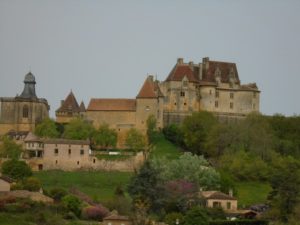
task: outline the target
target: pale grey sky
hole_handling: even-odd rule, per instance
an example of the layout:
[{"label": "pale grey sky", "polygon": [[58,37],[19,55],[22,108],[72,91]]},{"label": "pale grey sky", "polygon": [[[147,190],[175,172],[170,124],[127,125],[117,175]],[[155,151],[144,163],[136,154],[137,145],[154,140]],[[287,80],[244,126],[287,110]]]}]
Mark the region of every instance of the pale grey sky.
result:
[{"label": "pale grey sky", "polygon": [[242,83],[256,82],[261,91],[261,112],[265,114],[283,113],[287,115],[300,114],[300,105],[297,99],[300,95],[300,1],[296,0],[223,0],[209,0],[205,1],[193,0],[151,0],[147,1],[139,0],[102,0],[0,0],[0,96],[11,97],[22,92],[24,75],[31,69],[37,80],[37,95],[47,99],[50,105],[52,118],[61,101],[72,89],[79,102],[83,100],[87,107],[90,98],[135,98],[147,74],[156,74],[159,80],[164,80],[179,56],[188,61],[200,62],[206,56],[213,60],[236,62]]}]

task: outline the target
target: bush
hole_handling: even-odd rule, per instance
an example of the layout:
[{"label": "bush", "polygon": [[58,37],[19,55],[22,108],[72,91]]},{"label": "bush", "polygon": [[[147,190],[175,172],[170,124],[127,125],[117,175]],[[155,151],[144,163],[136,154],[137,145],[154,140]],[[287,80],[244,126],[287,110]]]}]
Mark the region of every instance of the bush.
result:
[{"label": "bush", "polygon": [[169,225],[176,225],[176,220],[177,222],[177,219],[180,224],[184,224],[184,218],[182,214],[180,213],[172,212],[174,213],[170,213],[165,216],[164,221],[166,223]]},{"label": "bush", "polygon": [[23,189],[30,191],[39,191],[41,187],[41,183],[40,182],[37,178],[33,177],[30,177],[26,179],[23,182]]},{"label": "bush", "polygon": [[30,167],[23,161],[15,160],[17,159],[13,159],[11,160],[5,161],[2,165],[2,173],[14,179],[19,180],[23,179],[32,175],[32,171]]},{"label": "bush", "polygon": [[67,195],[62,198],[62,202],[63,206],[65,206],[68,210],[72,212],[78,217],[80,217],[81,211],[81,201],[76,197],[72,195]]},{"label": "bush", "polygon": [[65,189],[61,188],[54,188],[50,190],[50,195],[49,193],[50,197],[52,197],[55,201],[59,202],[57,201],[61,201],[62,198],[67,195],[67,191]]},{"label": "bush", "polygon": [[223,220],[225,221],[221,220],[223,221],[212,221],[208,224],[211,225],[268,225],[269,223],[268,221],[264,220],[237,220],[233,221]]},{"label": "bush", "polygon": [[108,212],[106,208],[99,206],[88,206],[82,210],[82,218],[89,220],[101,220],[106,216],[107,216],[109,212]]}]

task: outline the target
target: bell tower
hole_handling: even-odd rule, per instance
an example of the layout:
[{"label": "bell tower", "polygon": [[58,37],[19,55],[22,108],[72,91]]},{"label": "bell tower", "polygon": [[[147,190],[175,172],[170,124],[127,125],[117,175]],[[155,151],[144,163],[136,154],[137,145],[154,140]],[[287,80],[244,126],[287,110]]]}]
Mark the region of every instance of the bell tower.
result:
[{"label": "bell tower", "polygon": [[29,73],[25,75],[24,84],[24,89],[22,93],[19,97],[24,98],[36,99],[37,97],[35,91],[35,84],[36,84],[34,75],[30,72]]}]

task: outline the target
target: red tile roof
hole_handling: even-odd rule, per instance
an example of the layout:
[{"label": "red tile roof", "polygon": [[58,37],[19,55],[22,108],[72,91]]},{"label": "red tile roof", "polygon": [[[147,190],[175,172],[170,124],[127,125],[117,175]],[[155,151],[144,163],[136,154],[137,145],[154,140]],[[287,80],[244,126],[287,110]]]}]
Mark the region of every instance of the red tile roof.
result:
[{"label": "red tile roof", "polygon": [[137,96],[137,98],[156,98],[157,96],[155,92],[155,86],[153,81],[153,77],[152,76],[148,76],[145,81]]},{"label": "red tile roof", "polygon": [[135,111],[136,109],[136,100],[134,99],[91,99],[87,109],[87,111]]},{"label": "red tile roof", "polygon": [[80,108],[74,95],[72,91],[71,91],[64,101],[63,102],[61,106],[55,111],[58,112],[80,112]]}]

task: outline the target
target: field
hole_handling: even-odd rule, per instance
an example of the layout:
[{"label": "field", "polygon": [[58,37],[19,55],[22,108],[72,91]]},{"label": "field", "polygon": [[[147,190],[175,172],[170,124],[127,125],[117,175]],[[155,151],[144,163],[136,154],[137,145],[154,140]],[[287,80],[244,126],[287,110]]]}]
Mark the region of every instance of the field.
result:
[{"label": "field", "polygon": [[91,197],[96,200],[103,201],[109,200],[113,197],[116,186],[121,186],[125,190],[128,183],[132,174],[127,172],[116,172],[94,171],[78,171],[74,172],[54,171],[41,171],[34,174],[41,182],[44,189],[49,190],[56,187],[60,187],[67,190],[72,187],[76,188],[85,193]]},{"label": "field", "polygon": [[236,183],[237,195],[239,207],[243,207],[252,205],[254,204],[265,203],[269,192],[271,191],[271,187],[268,183],[256,182],[238,182],[240,183]]}]

